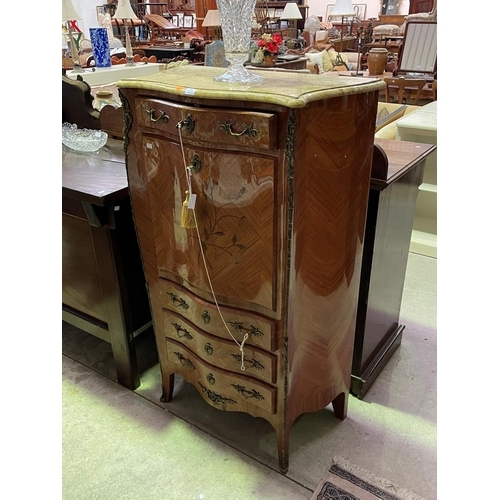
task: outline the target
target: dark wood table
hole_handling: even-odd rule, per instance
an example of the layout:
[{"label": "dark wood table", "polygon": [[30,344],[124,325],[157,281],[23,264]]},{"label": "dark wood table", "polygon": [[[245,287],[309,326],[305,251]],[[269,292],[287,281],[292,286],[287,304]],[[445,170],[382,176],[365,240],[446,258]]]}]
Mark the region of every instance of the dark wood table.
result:
[{"label": "dark wood table", "polygon": [[179,56],[185,56],[191,59],[193,54],[194,50],[193,48],[186,48],[171,46],[151,46],[142,48],[147,56],[148,57],[155,55],[158,61],[162,59],[172,59]]},{"label": "dark wood table", "polygon": [[300,57],[293,60],[282,61],[284,60],[278,60],[274,66],[267,66],[263,64],[259,63],[245,63],[246,66],[251,66],[255,68],[262,69],[270,69],[274,68],[289,69],[295,70],[306,69],[308,58],[306,57]]},{"label": "dark wood table", "polygon": [[109,139],[107,145],[98,152],[85,154],[76,152],[63,145],[62,160],[62,300],[63,320],[110,343],[112,349],[118,380],[122,385],[134,389],[141,385],[134,343],[134,337],[152,325],[144,275],[132,217],[124,158],[123,141]]},{"label": "dark wood table", "polygon": [[376,138],[370,185],[357,314],[355,340],[350,390],[357,398],[362,399],[401,342],[404,325],[400,324],[400,311],[417,196],[422,179],[426,158],[436,149],[435,145]]}]

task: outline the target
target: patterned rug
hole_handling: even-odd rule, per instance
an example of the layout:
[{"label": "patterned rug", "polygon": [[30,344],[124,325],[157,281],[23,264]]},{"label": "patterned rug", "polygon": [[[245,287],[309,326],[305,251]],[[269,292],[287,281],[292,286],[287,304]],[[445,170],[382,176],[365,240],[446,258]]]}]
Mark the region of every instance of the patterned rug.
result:
[{"label": "patterned rug", "polygon": [[390,481],[378,477],[339,457],[334,457],[333,463],[324,475],[318,486],[311,497],[311,500],[413,500],[425,500],[424,498],[404,489],[398,487]]}]

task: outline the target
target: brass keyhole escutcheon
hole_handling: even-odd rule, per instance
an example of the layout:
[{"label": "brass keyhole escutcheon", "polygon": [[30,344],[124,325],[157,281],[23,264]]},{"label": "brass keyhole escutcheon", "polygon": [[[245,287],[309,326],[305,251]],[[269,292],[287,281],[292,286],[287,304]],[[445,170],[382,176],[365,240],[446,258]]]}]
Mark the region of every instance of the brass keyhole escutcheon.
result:
[{"label": "brass keyhole escutcheon", "polygon": [[209,373],[206,378],[208,382],[210,385],[214,385],[215,383],[215,378],[212,373]]},{"label": "brass keyhole escutcheon", "polygon": [[213,348],[210,343],[206,343],[204,347],[204,349],[208,356],[213,354]]},{"label": "brass keyhole escutcheon", "polygon": [[205,324],[211,323],[210,322],[211,319],[209,314],[208,311],[204,310],[201,316],[202,319]]}]

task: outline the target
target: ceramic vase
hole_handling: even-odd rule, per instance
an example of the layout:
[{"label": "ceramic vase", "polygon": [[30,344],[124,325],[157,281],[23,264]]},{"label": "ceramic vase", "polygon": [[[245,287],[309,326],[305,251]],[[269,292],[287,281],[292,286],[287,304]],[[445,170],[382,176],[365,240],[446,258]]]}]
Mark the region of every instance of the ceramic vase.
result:
[{"label": "ceramic vase", "polygon": [[264,56],[263,63],[267,66],[272,66],[276,65],[277,59],[277,55],[266,55],[268,56]]},{"label": "ceramic vase", "polygon": [[111,67],[111,61],[109,41],[107,32],[106,28],[102,27],[96,27],[94,28],[89,28],[90,36],[95,64],[96,67]]},{"label": "ceramic vase", "polygon": [[229,61],[230,65],[229,69],[222,75],[213,77],[213,81],[226,83],[248,85],[257,85],[261,83],[264,78],[260,75],[249,72],[244,65],[247,59],[250,48],[252,21],[256,0],[216,0],[217,6],[220,14],[225,54],[225,58]]},{"label": "ceramic vase", "polygon": [[370,75],[381,75],[384,73],[388,60],[388,53],[387,49],[383,48],[372,48],[369,52],[367,60],[368,68]]}]

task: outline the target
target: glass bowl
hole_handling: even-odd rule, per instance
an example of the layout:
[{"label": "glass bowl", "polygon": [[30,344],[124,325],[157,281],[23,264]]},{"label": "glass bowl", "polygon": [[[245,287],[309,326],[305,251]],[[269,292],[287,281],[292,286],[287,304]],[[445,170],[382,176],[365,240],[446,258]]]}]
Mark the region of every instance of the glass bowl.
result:
[{"label": "glass bowl", "polygon": [[105,132],[100,130],[84,129],[78,129],[77,124],[63,123],[62,126],[62,142],[68,147],[74,150],[82,152],[93,152],[97,151],[105,145],[109,135]]}]

